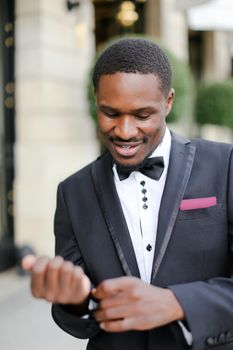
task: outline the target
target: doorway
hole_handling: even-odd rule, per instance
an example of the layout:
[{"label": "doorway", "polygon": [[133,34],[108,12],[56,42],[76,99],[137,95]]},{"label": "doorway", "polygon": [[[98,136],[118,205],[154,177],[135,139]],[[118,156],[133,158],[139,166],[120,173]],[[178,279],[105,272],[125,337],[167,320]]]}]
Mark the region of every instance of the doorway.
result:
[{"label": "doorway", "polygon": [[15,124],[14,88],[14,13],[15,5],[14,0],[0,0],[0,42],[3,43],[0,50],[0,271],[15,265],[16,257],[14,243],[14,205],[13,201],[14,161]]}]

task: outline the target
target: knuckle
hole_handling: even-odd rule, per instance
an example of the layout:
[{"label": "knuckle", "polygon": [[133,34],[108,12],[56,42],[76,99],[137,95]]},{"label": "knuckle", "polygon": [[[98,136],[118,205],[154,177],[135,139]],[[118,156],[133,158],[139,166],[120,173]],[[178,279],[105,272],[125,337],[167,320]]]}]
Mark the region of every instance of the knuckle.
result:
[{"label": "knuckle", "polygon": [[35,264],[32,269],[32,275],[36,277],[41,275],[45,272],[46,266],[47,265],[38,262],[38,263]]},{"label": "knuckle", "polygon": [[75,265],[75,269],[81,273],[82,271],[83,273],[83,270],[81,266],[77,265]]},{"label": "knuckle", "polygon": [[138,300],[140,297],[140,293],[138,289],[136,288],[132,288],[131,293],[131,297],[136,300]]},{"label": "knuckle", "polygon": [[62,256],[56,255],[53,260],[59,263],[60,263],[64,262],[64,258]]},{"label": "knuckle", "polygon": [[38,268],[37,267],[36,265],[33,269],[32,273],[32,277],[33,279],[37,279],[41,276],[43,275],[44,272],[45,271]]},{"label": "knuckle", "polygon": [[50,261],[51,259],[47,256],[43,255],[45,256],[42,256],[38,257],[37,262],[40,263],[46,263]]},{"label": "knuckle", "polygon": [[73,279],[74,285],[78,286],[76,285],[78,284],[79,285],[81,282],[83,276],[75,271]]},{"label": "knuckle", "polygon": [[47,291],[47,293],[46,291],[44,297],[47,301],[52,302],[55,300],[55,297],[53,293]]},{"label": "knuckle", "polygon": [[50,261],[50,259],[49,258],[44,256],[45,257],[42,257],[38,258],[36,262],[32,268],[32,275],[37,276],[39,276],[43,274],[44,273],[45,273],[47,267]]},{"label": "knuckle", "polygon": [[102,316],[103,314],[104,319],[109,319],[114,316],[113,315],[113,314],[111,310],[109,309],[104,310],[102,312]]},{"label": "knuckle", "polygon": [[109,287],[109,285],[108,281],[103,281],[100,285],[101,288],[103,292],[107,292]]},{"label": "knuckle", "polygon": [[49,272],[58,270],[58,268],[59,270],[63,262],[63,259],[60,257],[55,257],[55,258],[51,260],[48,264],[48,270]]},{"label": "knuckle", "polygon": [[70,261],[65,261],[63,264],[62,269],[67,272],[67,271],[71,271],[72,270],[74,266],[73,265]]},{"label": "knuckle", "polygon": [[54,261],[54,265],[58,267],[59,268],[64,264],[64,260],[61,256],[57,256],[52,260]]},{"label": "knuckle", "polygon": [[119,330],[122,331],[126,331],[127,329],[128,328],[125,320],[121,320],[123,321],[119,321],[118,326]]},{"label": "knuckle", "polygon": [[33,297],[38,298],[42,298],[42,293],[41,293],[38,291],[32,288],[31,290],[31,294],[32,292]]},{"label": "knuckle", "polygon": [[84,273],[83,274],[83,269],[79,266],[75,266],[74,270],[75,272],[75,276],[77,277],[81,277]]},{"label": "knuckle", "polygon": [[57,296],[56,302],[63,304],[68,304],[69,300],[68,300],[67,296],[61,295],[58,297]]}]

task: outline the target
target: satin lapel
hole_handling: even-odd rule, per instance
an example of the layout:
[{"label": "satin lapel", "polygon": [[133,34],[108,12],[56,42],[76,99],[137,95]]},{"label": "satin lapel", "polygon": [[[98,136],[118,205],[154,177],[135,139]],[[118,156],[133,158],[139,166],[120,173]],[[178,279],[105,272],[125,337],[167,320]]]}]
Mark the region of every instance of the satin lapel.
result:
[{"label": "satin lapel", "polygon": [[140,275],[133,247],[126,222],[115,186],[112,171],[112,163],[110,155],[107,153],[92,165],[92,175],[96,190],[97,195],[101,209],[106,221],[107,226],[112,238],[121,263],[126,275],[130,275],[140,277]]},{"label": "satin lapel", "polygon": [[157,234],[154,260],[151,281],[155,279],[168,245],[170,239],[181,201],[183,198],[185,191],[192,169],[195,152],[195,147],[190,145],[190,141],[176,135],[172,134],[172,144],[168,172],[165,186],[159,213]]}]

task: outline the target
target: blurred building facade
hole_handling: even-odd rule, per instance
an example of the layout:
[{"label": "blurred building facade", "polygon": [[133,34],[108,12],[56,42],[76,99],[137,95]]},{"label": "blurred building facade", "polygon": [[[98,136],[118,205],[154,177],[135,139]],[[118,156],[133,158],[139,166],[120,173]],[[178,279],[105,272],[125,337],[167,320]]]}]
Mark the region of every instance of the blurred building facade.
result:
[{"label": "blurred building facade", "polygon": [[[139,17],[135,23],[128,27],[116,20],[122,1],[106,0],[84,0],[76,1],[56,0],[52,1],[42,0],[3,0],[0,10],[3,35],[9,36],[7,30],[7,24],[13,23],[15,41],[9,47],[5,46],[1,55],[3,69],[0,72],[2,91],[6,90],[6,85],[12,81],[15,87],[14,91],[15,107],[1,106],[1,150],[2,166],[0,170],[1,188],[0,247],[7,236],[14,246],[30,245],[40,254],[53,254],[53,220],[57,183],[97,157],[99,153],[95,127],[89,116],[86,92],[87,76],[96,48],[112,36],[130,33],[144,33],[155,36],[179,58],[191,63],[192,69],[197,79],[224,79],[232,74],[232,55],[227,32],[217,29],[205,31],[200,28],[196,30],[189,25],[189,11],[195,6],[209,2],[201,0],[140,0],[133,2],[136,8],[132,9]],[[12,149],[10,161],[6,154],[7,144],[7,126],[12,131],[10,142]],[[11,49],[15,64],[10,67],[6,66],[6,52]],[[12,113],[11,126],[7,125],[6,115],[10,109]],[[9,72],[15,72],[13,77],[2,76],[6,67]],[[4,92],[2,101],[8,97]]]},{"label": "blurred building facade", "polygon": [[[55,206],[56,188],[58,182],[92,160],[97,156],[98,148],[94,127],[88,115],[85,86],[91,59],[94,53],[94,16],[93,7],[91,1],[85,1],[78,11],[68,11],[65,0],[49,1],[32,1],[18,0],[16,4],[16,118],[17,136],[15,154],[15,197],[16,201],[15,214],[16,242],[19,246],[26,243],[33,246],[41,253],[53,253],[53,214]],[[81,34],[75,33],[79,29]]]}]

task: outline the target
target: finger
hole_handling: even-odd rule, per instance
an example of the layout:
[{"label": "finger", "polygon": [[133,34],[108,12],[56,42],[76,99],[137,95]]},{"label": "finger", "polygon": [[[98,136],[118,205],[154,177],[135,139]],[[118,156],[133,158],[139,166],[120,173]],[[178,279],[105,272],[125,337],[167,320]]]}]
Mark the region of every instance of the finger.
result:
[{"label": "finger", "polygon": [[91,284],[89,279],[84,273],[81,267],[76,266],[75,269],[75,273],[73,279],[73,289],[74,299],[74,303],[80,303],[84,301],[89,295],[91,290]]},{"label": "finger", "polygon": [[141,331],[150,329],[155,328],[162,325],[163,324],[159,324],[151,325],[151,323],[145,322],[144,318],[142,319],[135,317],[130,317],[116,320],[112,320],[100,322],[100,328],[101,328],[107,332],[123,332],[133,330]]},{"label": "finger", "polygon": [[64,304],[71,303],[69,304],[75,303],[74,300],[75,302],[76,285],[74,281],[75,279],[75,271],[76,267],[71,262],[67,261],[65,261],[62,266],[60,270],[59,283],[59,293],[57,296],[59,304],[60,303]]},{"label": "finger", "polygon": [[31,272],[32,269],[36,261],[36,257],[33,255],[30,254],[26,256],[22,259],[21,265],[23,269],[29,272]]},{"label": "finger", "polygon": [[119,278],[111,279],[101,282],[99,286],[92,292],[94,297],[98,299],[101,299],[111,295],[113,295],[119,292],[129,288],[136,283],[139,279],[132,277],[121,277]]},{"label": "finger", "polygon": [[62,266],[60,270],[59,284],[60,290],[60,294],[63,295],[69,295],[72,283],[73,276],[74,270],[74,265],[69,261],[65,261]]},{"label": "finger", "polygon": [[45,256],[43,257],[38,257],[32,268],[31,275],[31,289],[33,296],[38,298],[42,298],[44,297],[45,285],[45,276],[48,264],[49,264],[50,260],[51,259]]},{"label": "finger", "polygon": [[116,294],[114,294],[101,300],[99,303],[99,309],[104,309],[118,306],[123,305],[129,302],[127,293],[121,291]]},{"label": "finger", "polygon": [[93,314],[96,320],[100,322],[105,321],[117,320],[122,319],[129,317],[131,317],[135,314],[134,309],[128,305],[123,305],[119,306],[106,309],[100,309],[96,310]]},{"label": "finger", "polygon": [[89,279],[85,274],[82,279],[82,287],[85,295],[89,295],[91,290],[91,284]]},{"label": "finger", "polygon": [[59,280],[60,270],[64,261],[64,260],[61,256],[57,256],[51,260],[48,265],[44,280],[45,289],[44,292],[44,296],[47,301],[54,302],[58,300],[56,300],[58,293],[59,295]]},{"label": "finger", "polygon": [[122,319],[113,321],[109,321],[101,322],[100,324],[100,328],[107,332],[115,332],[113,333],[123,332],[135,329],[133,320],[130,318],[126,318],[128,319]]}]

